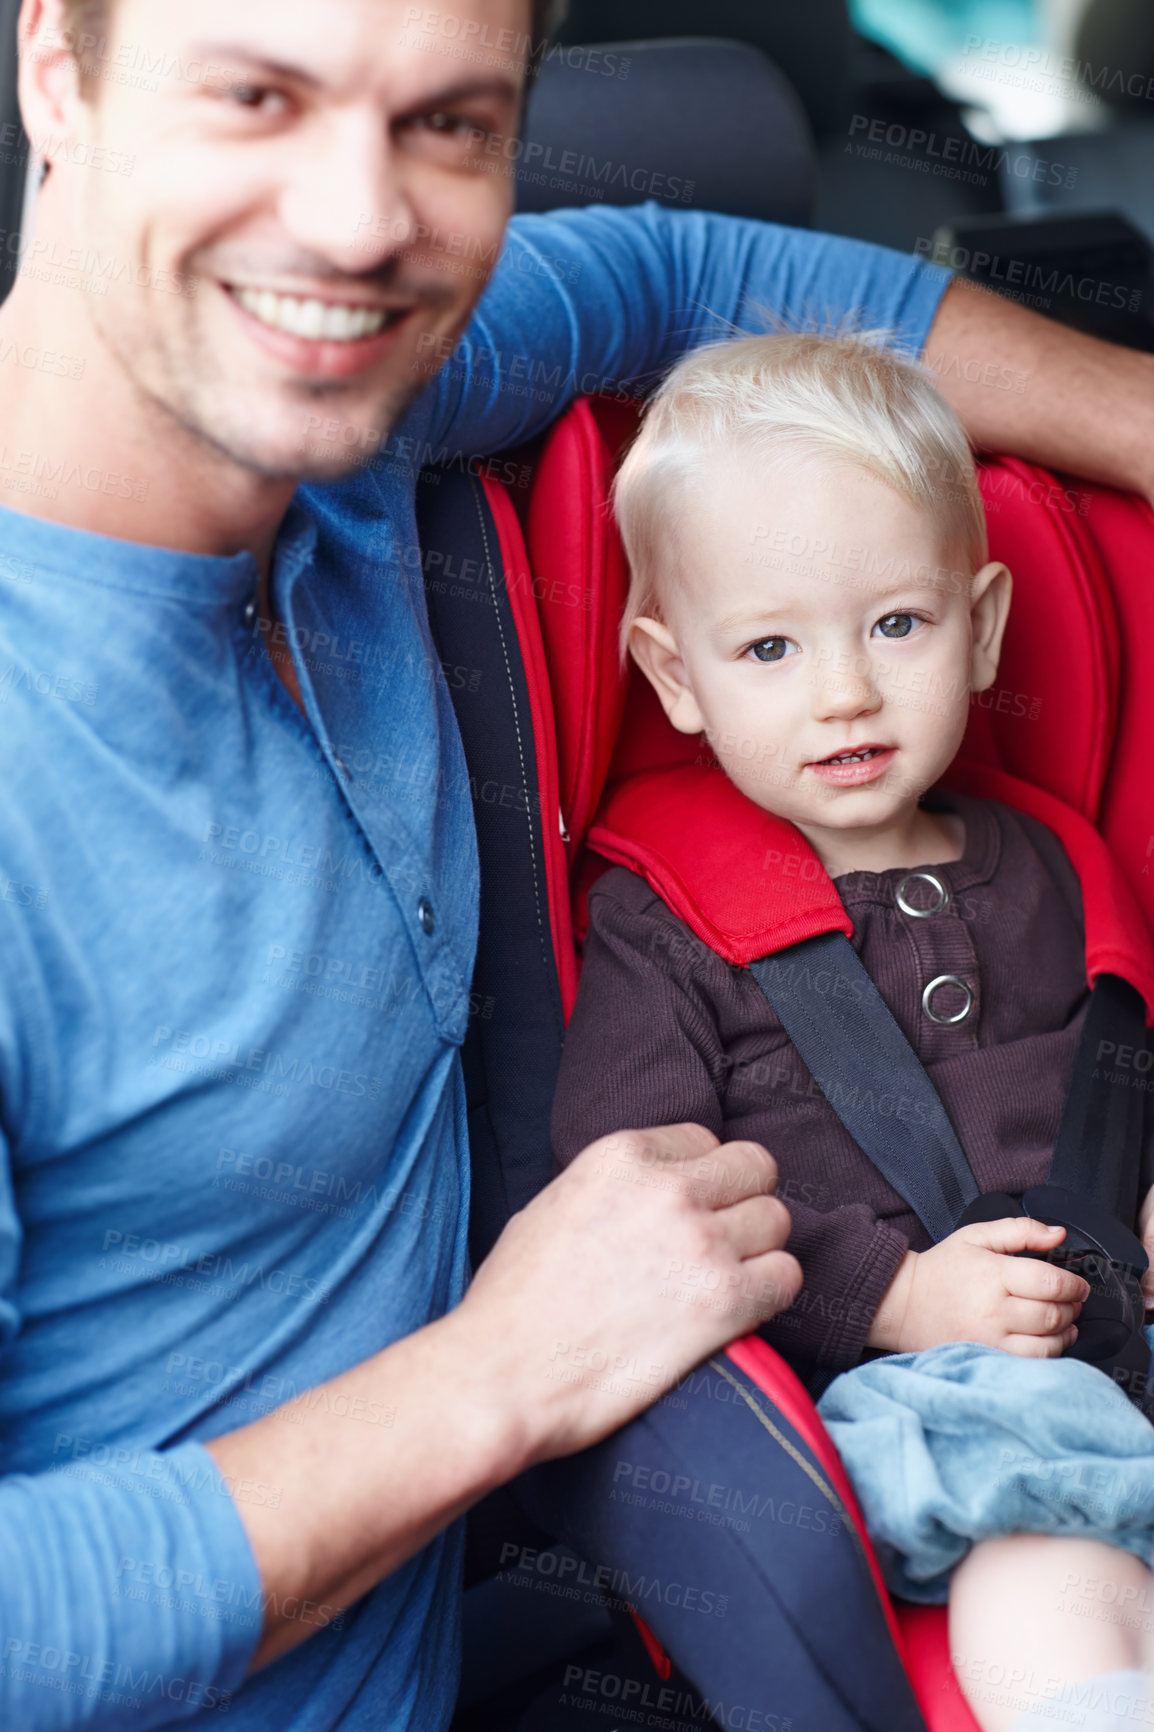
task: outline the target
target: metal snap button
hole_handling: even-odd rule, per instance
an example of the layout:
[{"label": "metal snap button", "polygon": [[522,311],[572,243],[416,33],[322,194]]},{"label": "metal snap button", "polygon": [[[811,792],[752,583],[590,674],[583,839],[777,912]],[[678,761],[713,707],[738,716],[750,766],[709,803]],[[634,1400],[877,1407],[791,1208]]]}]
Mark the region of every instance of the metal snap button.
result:
[{"label": "metal snap button", "polygon": [[426,935],[432,935],[435,929],[435,917],[433,907],[430,901],[423,897],[419,902],[417,911],[419,923]]},{"label": "metal snap button", "polygon": [[246,605],[243,611],[243,620],[246,625],[251,625],[256,617],[257,609],[255,600],[250,600]]},{"label": "metal snap button", "polygon": [[[927,871],[915,871],[906,874],[896,887],[895,898],[897,905],[902,912],[913,918],[927,918],[943,913],[949,905],[951,898],[948,886],[935,875]],[[929,885],[936,895],[934,902],[927,906],[915,906],[909,900],[906,893],[906,887],[918,879]]]},{"label": "metal snap button", "polygon": [[[975,995],[969,984],[958,976],[951,974],[945,974],[936,977],[927,984],[923,991],[921,1002],[923,1012],[932,1021],[941,1025],[953,1025],[961,1022],[971,1013],[975,1000]],[[964,995],[964,1006],[955,1013],[947,1015],[938,1014],[933,1007],[933,998],[940,989],[947,986],[959,989]]]}]

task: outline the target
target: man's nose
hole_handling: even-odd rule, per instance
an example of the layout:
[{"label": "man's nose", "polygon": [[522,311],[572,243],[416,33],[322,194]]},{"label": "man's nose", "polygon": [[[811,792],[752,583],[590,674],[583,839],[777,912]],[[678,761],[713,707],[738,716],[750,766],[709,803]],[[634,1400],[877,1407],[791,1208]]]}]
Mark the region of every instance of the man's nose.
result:
[{"label": "man's nose", "polygon": [[323,138],[311,137],[279,199],[279,221],[304,251],[317,255],[348,275],[374,271],[411,244],[417,225],[395,148],[378,116],[347,114],[332,120]]}]

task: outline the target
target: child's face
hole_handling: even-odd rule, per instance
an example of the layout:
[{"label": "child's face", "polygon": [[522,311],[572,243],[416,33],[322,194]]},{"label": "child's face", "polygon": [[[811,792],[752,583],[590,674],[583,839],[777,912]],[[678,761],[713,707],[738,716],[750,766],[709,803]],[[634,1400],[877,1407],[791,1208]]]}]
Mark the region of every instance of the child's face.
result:
[{"label": "child's face", "polygon": [[861,468],[809,461],[770,471],[747,455],[709,464],[699,492],[677,512],[681,571],[662,587],[664,622],[640,620],[630,646],[680,732],[703,732],[728,775],[750,799],[810,832],[860,830],[878,833],[901,822],[954,758],[966,727],[971,693],[993,684],[1009,602],[1010,573],[995,563],[972,575],[947,558],[936,522]]}]

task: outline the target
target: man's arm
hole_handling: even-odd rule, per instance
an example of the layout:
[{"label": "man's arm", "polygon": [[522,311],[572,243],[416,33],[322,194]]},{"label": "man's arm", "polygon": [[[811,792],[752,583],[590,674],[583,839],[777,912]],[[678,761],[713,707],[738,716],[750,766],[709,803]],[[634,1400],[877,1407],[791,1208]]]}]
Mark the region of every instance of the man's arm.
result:
[{"label": "man's arm", "polygon": [[[718,1348],[793,1300],[801,1271],[783,1250],[789,1215],[772,1194],[777,1173],[767,1152],[749,1143],[720,1148],[701,1126],[687,1125],[659,1132],[625,1133],[593,1146],[510,1223],[455,1311],[256,1422],[213,1440],[162,1450],[60,1435],[54,1472],[0,1477],[0,1726],[35,1732],[75,1727],[141,1732],[222,1702],[246,1673],[307,1639],[415,1553],[485,1492],[536,1462],[584,1448],[617,1429]],[[21,1235],[0,1144],[0,1341],[11,1337],[20,1322],[12,1302]],[[718,1272],[701,1308],[666,1295],[670,1264],[679,1259]],[[718,1288],[733,1298],[716,1309]]]},{"label": "man's arm", "polygon": [[[1154,501],[1154,355],[1115,346],[1058,324],[978,286],[956,279],[945,292],[929,331],[923,356],[938,374],[941,389],[961,418],[973,443],[981,449],[1013,455],[1141,493]],[[1005,388],[1008,378],[1025,382],[1021,390]]]},{"label": "man's arm", "polygon": [[513,218],[499,263],[467,330],[449,357],[432,347],[418,362],[431,382],[398,430],[398,451],[419,466],[445,456],[507,450],[544,428],[578,395],[627,389],[640,396],[688,349],[731,332],[765,330],[769,319],[886,329],[926,358],[977,447],[1018,456],[1154,496],[1154,357],[1085,336],[913,257],[863,242],[712,213],[671,211],[652,202],[628,209],[592,208]]},{"label": "man's arm", "polygon": [[464,335],[448,353],[433,342],[416,363],[429,384],[398,429],[385,454],[419,464],[462,453],[488,453],[515,446],[545,427],[577,396],[601,392],[643,395],[685,351],[738,330],[759,331],[775,318],[813,323],[852,318],[864,328],[885,327],[916,351],[921,348],[950,276],[942,267],[866,243],[707,212],[670,210],[652,201],[632,208],[594,207],[512,219],[499,262]]}]

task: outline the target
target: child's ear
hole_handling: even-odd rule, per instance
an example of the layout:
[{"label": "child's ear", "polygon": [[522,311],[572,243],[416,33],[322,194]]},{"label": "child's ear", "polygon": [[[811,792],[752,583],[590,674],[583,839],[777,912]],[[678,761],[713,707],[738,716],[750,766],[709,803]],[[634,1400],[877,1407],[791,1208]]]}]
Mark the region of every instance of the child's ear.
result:
[{"label": "child's ear", "polygon": [[705,723],[689,683],[675,638],[666,625],[652,617],[639,617],[632,622],[628,644],[630,654],[655,689],[670,722],[680,732],[691,735],[704,732]]},{"label": "child's ear", "polygon": [[995,561],[984,565],[972,578],[971,595],[972,649],[971,656],[971,691],[978,692],[988,689],[996,678],[1012,594],[1012,577],[1005,564]]}]

